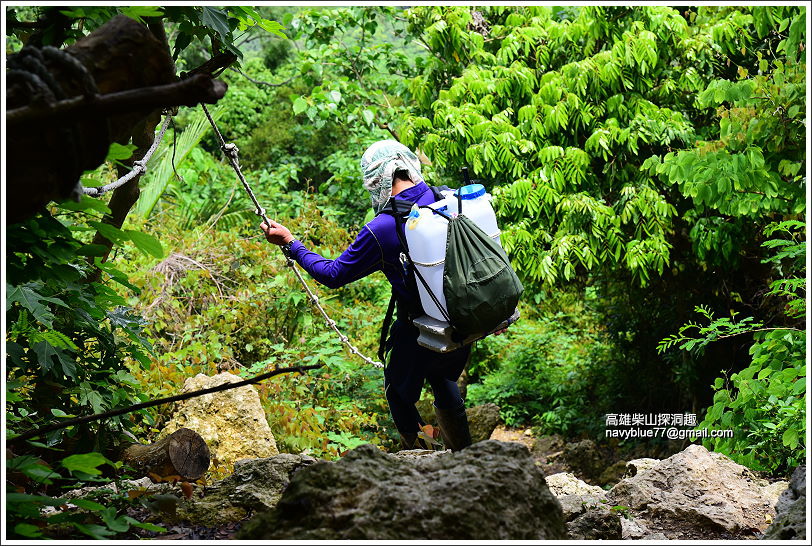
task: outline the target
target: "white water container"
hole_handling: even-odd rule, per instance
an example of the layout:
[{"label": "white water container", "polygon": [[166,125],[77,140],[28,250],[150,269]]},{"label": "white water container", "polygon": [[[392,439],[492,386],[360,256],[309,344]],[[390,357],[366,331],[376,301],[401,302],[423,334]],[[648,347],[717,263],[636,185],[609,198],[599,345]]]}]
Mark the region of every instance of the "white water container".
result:
[{"label": "white water container", "polygon": [[[443,289],[443,275],[445,256],[448,222],[445,218],[426,209],[418,209],[413,211],[406,223],[405,234],[411,259],[444,310],[445,310],[445,299]],[[441,321],[446,321],[444,316],[420,280],[415,278],[422,306],[426,314]],[[449,206],[449,199],[443,199],[427,206],[441,211]]]},{"label": "white water container", "polygon": [[[487,235],[501,245],[500,234],[497,224],[495,213],[491,204],[492,196],[486,192],[484,186],[480,184],[471,184],[462,187],[458,190],[462,198],[462,214],[470,219]],[[458,201],[455,195],[448,198],[448,212],[452,214],[458,214]]]},{"label": "white water container", "polygon": [[[405,234],[411,258],[444,311],[446,304],[443,289],[443,279],[448,223],[444,217],[423,208],[413,210],[406,224]],[[489,236],[501,245],[496,219],[491,203],[491,196],[485,192],[484,186],[480,184],[470,184],[459,189],[462,200],[462,213],[469,218]],[[422,306],[426,314],[435,319],[445,322],[445,317],[420,280],[416,279],[417,286]],[[454,191],[444,191],[445,198],[428,206],[448,215],[456,215],[458,211],[458,200]]]}]

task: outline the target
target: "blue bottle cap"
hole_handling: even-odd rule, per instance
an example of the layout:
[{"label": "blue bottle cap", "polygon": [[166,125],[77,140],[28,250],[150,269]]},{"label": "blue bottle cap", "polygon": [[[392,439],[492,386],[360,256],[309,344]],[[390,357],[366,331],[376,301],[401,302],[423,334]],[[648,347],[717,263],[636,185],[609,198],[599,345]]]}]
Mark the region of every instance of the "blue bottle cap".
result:
[{"label": "blue bottle cap", "polygon": [[462,187],[454,193],[457,195],[458,193],[463,200],[472,200],[482,196],[485,194],[485,189],[484,185],[480,184],[471,184]]}]

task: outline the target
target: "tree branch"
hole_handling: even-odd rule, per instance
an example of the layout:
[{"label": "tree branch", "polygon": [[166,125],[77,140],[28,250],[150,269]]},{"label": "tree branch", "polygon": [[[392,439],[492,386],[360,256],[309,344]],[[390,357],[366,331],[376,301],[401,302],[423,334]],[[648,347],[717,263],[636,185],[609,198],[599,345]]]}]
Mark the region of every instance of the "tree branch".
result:
[{"label": "tree branch", "polygon": [[249,76],[239,69],[233,66],[228,69],[241,75],[253,83],[258,85],[262,85],[270,87],[280,87],[285,85],[291,82],[295,78],[292,76],[283,82],[277,83],[273,83],[257,80]]},{"label": "tree branch", "polygon": [[202,102],[212,104],[224,96],[227,86],[224,82],[211,79],[209,75],[198,74],[186,80],[165,85],[147,87],[102,95],[79,96],[63,100],[51,105],[25,106],[6,112],[7,125],[27,124],[42,121],[68,123],[89,115],[112,115],[139,110],[150,110],[179,105],[194,106]]},{"label": "tree branch", "polygon": [[320,368],[325,364],[316,364],[318,365],[298,366],[278,369],[235,383],[225,383],[217,386],[155,400],[97,414],[85,416],[38,428],[19,435],[13,438],[7,439],[7,444],[12,444],[38,437],[55,430],[117,416],[159,405],[181,401],[207,394],[233,389],[258,382],[283,373],[298,372],[302,375],[304,371]]}]

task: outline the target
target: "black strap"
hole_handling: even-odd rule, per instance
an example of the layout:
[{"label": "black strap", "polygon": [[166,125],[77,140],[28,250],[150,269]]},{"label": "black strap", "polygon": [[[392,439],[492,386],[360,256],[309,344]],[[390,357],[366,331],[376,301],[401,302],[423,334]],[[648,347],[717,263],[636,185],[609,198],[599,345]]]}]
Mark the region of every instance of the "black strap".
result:
[{"label": "black strap", "polygon": [[384,319],[380,335],[379,343],[378,356],[381,362],[384,362],[386,350],[386,343],[392,321],[396,302],[396,298],[393,290]]},{"label": "black strap", "polygon": [[[451,322],[445,310],[441,305],[438,299],[430,288],[422,275],[417,269],[412,260],[408,251],[408,245],[403,232],[404,221],[403,216],[408,214],[415,203],[398,199],[391,199],[378,214],[391,214],[395,220],[397,237],[410,266],[415,275],[411,277],[407,275],[404,280],[408,288],[419,298],[415,278],[419,279],[440,311],[449,323]],[[393,290],[388,306],[380,334],[378,356],[383,363],[386,353],[386,344],[389,333],[396,304],[396,298]],[[442,191],[449,191],[448,185],[429,186],[436,202],[444,198]],[[424,206],[420,208],[427,208],[449,220],[449,215]]]},{"label": "black strap", "polygon": [[[451,323],[451,320],[447,312],[443,307],[434,293],[429,286],[427,282],[414,263],[410,255],[407,242],[402,228],[404,223],[401,215],[395,214],[396,232],[404,253],[416,277],[421,282],[434,303],[440,311],[447,322]],[[449,218],[448,216],[443,214],[444,217]]]}]

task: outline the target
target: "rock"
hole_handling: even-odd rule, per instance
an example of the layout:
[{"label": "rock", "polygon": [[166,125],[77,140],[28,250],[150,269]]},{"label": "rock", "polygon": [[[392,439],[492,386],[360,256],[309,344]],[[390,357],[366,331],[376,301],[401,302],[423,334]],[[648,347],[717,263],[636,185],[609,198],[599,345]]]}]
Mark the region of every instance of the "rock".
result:
[{"label": "rock", "polygon": [[599,453],[594,441],[588,439],[575,443],[570,443],[565,445],[563,455],[564,459],[573,472],[586,481],[592,483],[597,482],[605,467],[605,460]]},{"label": "rock", "polygon": [[568,473],[559,473],[546,476],[546,482],[551,492],[557,497],[568,495],[582,496],[587,495],[603,498],[606,492],[601,487],[590,485],[579,479],[574,474]]},{"label": "rock", "polygon": [[622,479],[627,469],[627,465],[626,461],[620,460],[610,466],[603,471],[598,479],[598,482],[603,485],[614,485]]},{"label": "rock", "polygon": [[605,498],[605,491],[601,488],[586,483],[570,473],[558,473],[547,476],[546,481],[551,492],[557,497],[562,509],[568,532],[571,539],[584,540],[620,539],[622,530],[618,513],[610,510]]},{"label": "rock", "polygon": [[[162,435],[170,434],[179,428],[185,427],[193,430],[202,436],[211,450],[212,458],[228,468],[235,462],[241,459],[267,458],[279,454],[278,450],[255,387],[250,384],[242,387],[195,397],[179,403],[173,416],[162,432]],[[243,379],[226,371],[212,377],[200,374],[186,380],[182,392],[187,392],[216,386],[228,382],[233,384]]]},{"label": "rock", "polygon": [[306,455],[296,454],[280,454],[269,458],[240,460],[235,463],[234,473],[207,488],[205,496],[182,502],[178,512],[178,518],[206,526],[219,525],[242,520],[250,514],[258,512],[267,512],[275,507],[294,473],[301,468],[314,464],[317,460]]},{"label": "rock", "polygon": [[638,458],[630,461],[626,463],[626,470],[623,477],[630,477],[634,476],[655,466],[660,463],[660,459],[646,458]]},{"label": "rock", "polygon": [[788,487],[780,496],[775,506],[776,512],[776,518],[766,531],[763,538],[770,540],[806,540],[806,516],[805,512],[806,502],[805,466],[798,466],[793,473]]},{"label": "rock", "polygon": [[622,529],[621,518],[618,513],[613,511],[606,505],[599,505],[587,509],[573,520],[566,523],[567,530],[571,539],[576,540],[620,540],[622,537]]},{"label": "rock", "polygon": [[494,430],[501,420],[500,413],[500,409],[497,405],[490,403],[472,407],[466,409],[472,441],[474,443],[489,439]]},{"label": "rock", "polygon": [[768,482],[762,485],[762,493],[770,502],[772,506],[776,507],[776,512],[778,512],[778,505],[781,501],[781,496],[787,489],[790,485],[786,480],[779,480],[772,483]]},{"label": "rock", "polygon": [[624,479],[607,492],[606,497],[611,504],[628,507],[631,514],[654,533],[662,532],[669,538],[742,538],[751,537],[766,527],[768,518],[774,511],[753,473],[721,454],[710,452],[701,445],[690,445],[684,450],[631,477]]},{"label": "rock", "polygon": [[297,471],[274,511],[259,515],[243,526],[237,538],[254,540],[271,539],[434,540],[438,539],[471,540],[511,539],[516,540],[560,540],[566,537],[561,507],[546,485],[542,472],[535,466],[528,449],[515,443],[487,440],[473,445],[461,451],[444,453],[439,456],[404,458],[385,453],[370,444],[358,447],[336,462],[320,462]]}]

